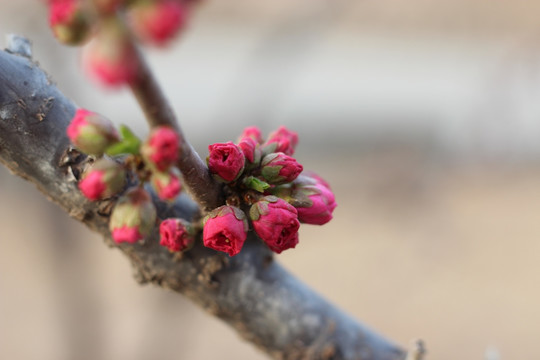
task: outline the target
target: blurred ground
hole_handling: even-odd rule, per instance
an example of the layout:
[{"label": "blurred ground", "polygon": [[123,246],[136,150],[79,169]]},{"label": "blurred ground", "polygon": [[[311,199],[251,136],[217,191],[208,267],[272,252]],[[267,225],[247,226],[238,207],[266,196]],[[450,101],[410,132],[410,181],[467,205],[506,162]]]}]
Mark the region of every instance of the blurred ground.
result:
[{"label": "blurred ground", "polygon": [[[431,360],[483,359],[487,348],[500,353],[502,359],[540,359],[537,340],[540,329],[540,292],[536,287],[540,279],[540,101],[540,23],[537,18],[540,2],[527,2],[392,0],[366,1],[275,1],[217,0],[204,3],[184,37],[169,51],[150,50],[150,60],[181,118],[184,130],[204,157],[207,143],[234,139],[244,126],[258,124],[266,133],[282,123],[299,132],[302,139],[296,157],[306,168],[316,170],[332,184],[339,204],[333,222],[323,227],[303,226],[299,247],[278,257],[292,272],[359,319],[403,345],[418,336],[426,340]],[[215,358],[264,359],[253,347],[238,340],[232,331],[177,295],[151,287],[140,287],[132,280],[129,265],[118,252],[106,248],[98,238],[50,204],[29,185],[0,169],[0,359],[210,359]],[[128,92],[107,92],[90,83],[78,69],[78,51],[57,45],[47,30],[43,7],[30,0],[17,2],[0,0],[0,33],[20,32],[34,39],[35,56],[63,90],[81,104],[145,133],[144,122]]]}]

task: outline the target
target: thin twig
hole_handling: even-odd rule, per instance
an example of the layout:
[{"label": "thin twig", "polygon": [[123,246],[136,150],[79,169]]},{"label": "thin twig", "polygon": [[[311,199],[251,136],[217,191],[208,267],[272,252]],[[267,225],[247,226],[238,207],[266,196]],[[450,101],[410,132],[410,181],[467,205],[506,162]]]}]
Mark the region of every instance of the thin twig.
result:
[{"label": "thin twig", "polygon": [[138,73],[136,79],[129,85],[135,96],[145,115],[150,127],[163,126],[169,126],[176,130],[180,138],[180,153],[177,165],[183,175],[184,182],[187,189],[194,199],[200,206],[203,212],[207,212],[223,204],[224,202],[220,186],[211,176],[206,166],[199,156],[185,137],[181,129],[174,113],[145,60],[141,52],[137,50],[135,53],[138,63]]}]

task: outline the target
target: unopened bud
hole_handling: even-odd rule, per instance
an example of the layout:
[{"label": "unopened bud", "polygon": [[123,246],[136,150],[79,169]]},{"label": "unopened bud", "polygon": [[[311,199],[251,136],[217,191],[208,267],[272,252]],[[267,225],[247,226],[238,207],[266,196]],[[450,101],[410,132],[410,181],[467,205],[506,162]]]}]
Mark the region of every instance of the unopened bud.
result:
[{"label": "unopened bud", "polygon": [[85,171],[81,180],[78,185],[82,193],[89,199],[93,201],[109,198],[120,191],[125,186],[126,173],[122,165],[108,158],[101,158],[95,162],[92,166]]},{"label": "unopened bud", "polygon": [[171,0],[151,1],[138,1],[131,7],[129,13],[132,27],[136,35],[144,42],[160,46],[165,44],[173,38],[185,24],[187,17],[187,10],[181,2]]},{"label": "unopened bud", "polygon": [[172,167],[166,172],[152,172],[151,176],[150,181],[157,194],[160,199],[165,200],[171,200],[175,198],[181,192],[182,188],[180,181],[180,174],[177,168]]},{"label": "unopened bud", "polygon": [[261,162],[262,152],[259,145],[256,140],[250,137],[243,137],[238,144],[244,155],[246,159],[254,168]]},{"label": "unopened bud", "polygon": [[287,249],[296,247],[298,240],[298,232],[300,224],[297,217],[297,212],[295,208],[282,199],[274,196],[266,196],[250,207],[250,216],[254,229],[257,234],[267,245],[273,252],[280,253]]},{"label": "unopened bud", "polygon": [[303,169],[303,166],[297,162],[294,158],[283,153],[272,153],[264,157],[261,163],[262,168],[261,172],[264,178],[271,184],[282,184],[290,182],[296,179]]},{"label": "unopened bud", "polygon": [[290,189],[287,199],[298,211],[298,217],[301,222],[309,224],[322,225],[330,221],[333,217],[333,212],[337,205],[334,195],[327,182],[317,175],[310,173],[310,176],[301,176],[295,181]]},{"label": "unopened bud", "polygon": [[49,23],[53,32],[55,37],[62,43],[72,45],[77,45],[81,44],[87,40],[91,31],[91,20],[88,12],[83,9],[80,2],[75,0],[57,0],[50,3],[49,14]]},{"label": "unopened bud", "polygon": [[137,61],[136,51],[125,28],[115,17],[102,22],[100,30],[95,39],[83,52],[83,63],[89,74],[101,83],[106,86],[114,87],[131,83],[136,79],[139,65]]},{"label": "unopened bud", "polygon": [[213,144],[208,147],[209,153],[207,160],[208,167],[211,173],[214,174],[217,179],[224,182],[231,182],[239,178],[244,168],[245,162],[245,157],[239,146],[231,142],[219,143]]},{"label": "unopened bud", "polygon": [[148,138],[141,148],[141,153],[145,161],[150,167],[154,167],[159,171],[165,171],[177,161],[179,154],[179,135],[172,129],[165,126],[160,126],[153,129],[152,130]]},{"label": "unopened bud", "polygon": [[225,205],[215,209],[205,218],[203,232],[203,242],[205,246],[216,250],[226,252],[229,256],[233,256],[239,253],[247,237],[248,224],[245,214],[239,208]]},{"label": "unopened bud", "polygon": [[84,109],[78,109],[66,131],[69,138],[74,145],[83,152],[87,154],[99,156],[103,154],[108,147],[119,141],[119,134],[111,121],[100,115]]},{"label": "unopened bud", "polygon": [[239,143],[242,139],[247,138],[252,138],[258,144],[262,144],[263,140],[262,139],[261,132],[259,128],[255,126],[251,126],[245,128],[239,138]]},{"label": "unopened bud", "polygon": [[124,195],[120,199],[114,208],[110,220],[109,227],[113,238],[116,243],[126,242],[130,243],[134,243],[148,235],[152,230],[155,224],[156,216],[156,210],[148,193],[144,190],[140,188],[135,188],[130,190]]},{"label": "unopened bud", "polygon": [[183,219],[175,218],[170,218],[161,222],[159,230],[160,232],[160,245],[168,248],[172,252],[184,251],[190,248],[194,244],[194,239],[192,227],[190,223]]},{"label": "unopened bud", "polygon": [[266,154],[270,153],[281,152],[287,155],[292,156],[294,153],[296,146],[298,142],[298,137],[297,133],[290,130],[283,126],[282,126],[277,130],[270,134],[265,144],[263,145],[264,151]]},{"label": "unopened bud", "polygon": [[320,176],[317,174],[311,171],[304,171],[302,174],[302,178],[307,180],[308,181],[318,183],[330,189],[330,186],[328,182]]}]

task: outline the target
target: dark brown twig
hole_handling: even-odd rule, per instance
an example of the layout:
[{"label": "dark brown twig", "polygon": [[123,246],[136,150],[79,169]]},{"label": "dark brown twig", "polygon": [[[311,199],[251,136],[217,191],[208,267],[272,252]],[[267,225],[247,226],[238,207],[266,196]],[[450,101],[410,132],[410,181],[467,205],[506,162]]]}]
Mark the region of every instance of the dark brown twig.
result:
[{"label": "dark brown twig", "polygon": [[223,204],[224,201],[220,186],[211,176],[206,166],[199,156],[185,137],[181,129],[174,113],[146,62],[141,52],[137,50],[135,53],[139,64],[137,77],[131,84],[131,88],[146,117],[148,122],[151,127],[162,126],[169,126],[176,130],[180,138],[180,154],[178,162],[178,166],[183,175],[184,182],[189,192],[205,213]]}]

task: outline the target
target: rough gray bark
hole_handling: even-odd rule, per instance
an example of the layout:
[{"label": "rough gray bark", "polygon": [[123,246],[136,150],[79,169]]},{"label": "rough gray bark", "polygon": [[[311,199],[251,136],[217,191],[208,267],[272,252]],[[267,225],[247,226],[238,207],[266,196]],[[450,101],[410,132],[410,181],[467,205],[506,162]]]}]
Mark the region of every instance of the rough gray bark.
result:
[{"label": "rough gray bark", "polygon": [[[75,105],[57,89],[46,74],[30,59],[24,45],[19,48],[0,52],[0,161],[14,173],[35,184],[45,196],[63,208],[67,213],[101,234],[108,245],[118,247],[131,261],[141,284],[150,282],[183,294],[213,315],[219,317],[237,330],[240,335],[276,359],[339,359],[394,360],[406,358],[403,350],[346,315],[304,285],[275,262],[271,252],[253,235],[249,238],[240,254],[232,258],[201,246],[201,241],[190,251],[181,256],[172,254],[158,244],[157,230],[142,244],[117,246],[110,239],[107,225],[109,212],[114,199],[97,203],[88,202],[78,191],[76,182],[87,158],[71,148],[64,131],[75,111]],[[188,218],[197,212],[197,207],[186,196],[181,198],[172,206],[155,201],[160,218],[171,216]]]}]

